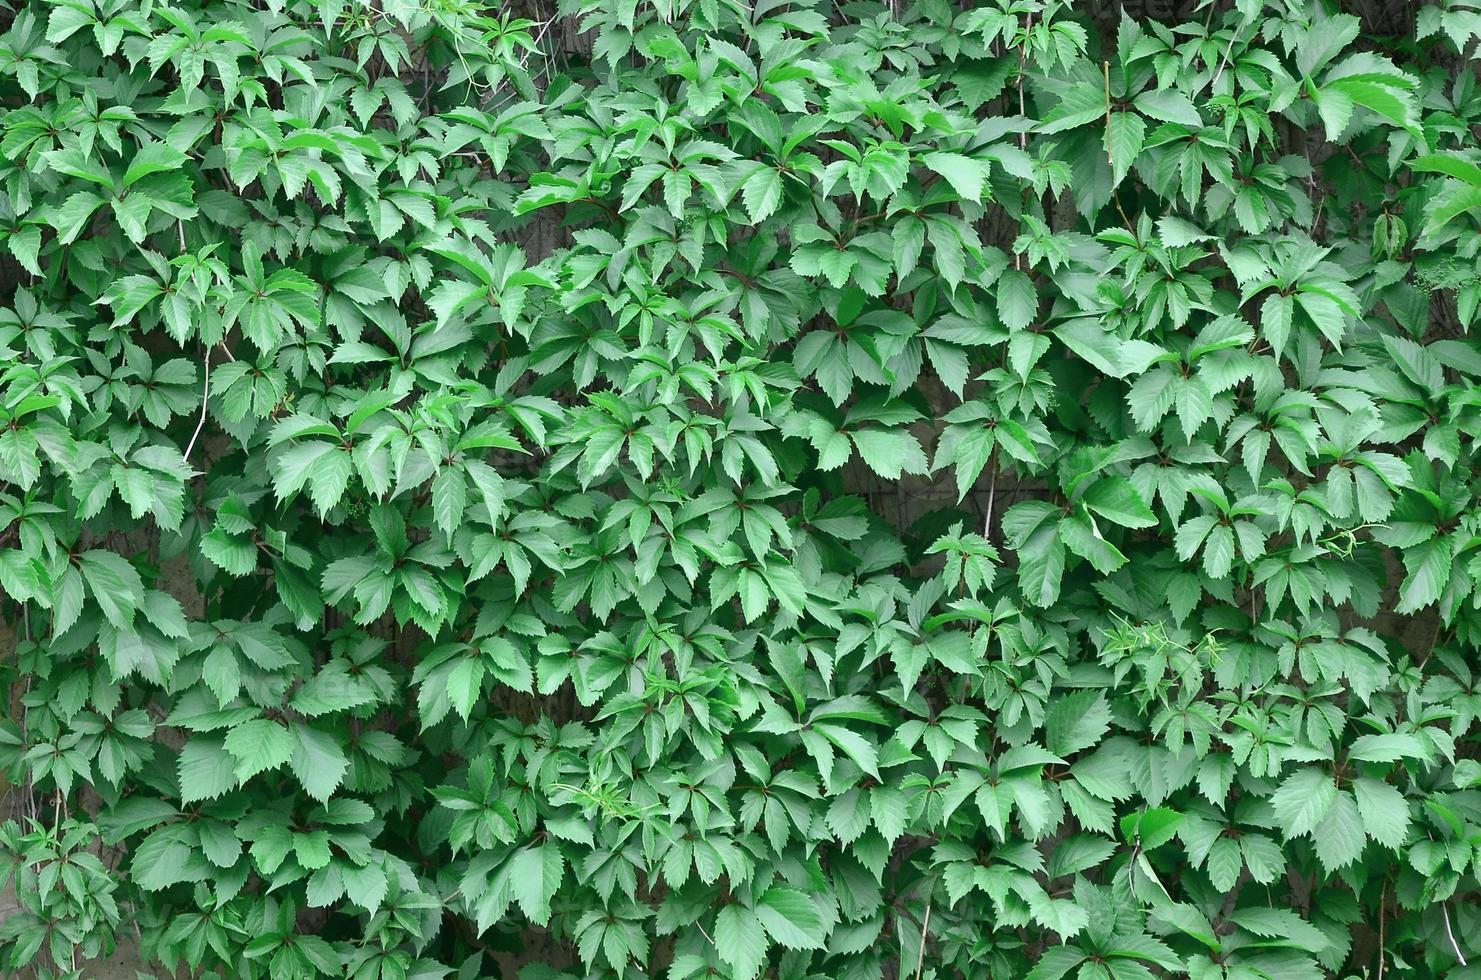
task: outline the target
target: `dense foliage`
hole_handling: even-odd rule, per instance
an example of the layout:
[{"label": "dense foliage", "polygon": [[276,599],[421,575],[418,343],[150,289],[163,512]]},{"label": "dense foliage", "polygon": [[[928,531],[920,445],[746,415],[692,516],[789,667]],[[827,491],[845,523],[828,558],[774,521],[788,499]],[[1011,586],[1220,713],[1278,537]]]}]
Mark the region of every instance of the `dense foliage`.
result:
[{"label": "dense foliage", "polygon": [[465,0],[26,0],[0,20],[0,246],[13,266],[0,315],[0,574],[9,692],[0,752],[20,813],[0,828],[0,862],[19,903],[0,926],[0,974],[80,978],[127,943],[161,976],[385,980],[693,977],[1296,980],[1325,976],[1480,977],[1481,811],[1481,507],[1478,503],[1481,99],[1471,55],[1481,24],[1475,0],[1340,7],[1332,0],[1204,0],[1164,24],[1136,9],[1048,0],[813,3],[797,0],[566,0],[560,10],[487,9]]}]

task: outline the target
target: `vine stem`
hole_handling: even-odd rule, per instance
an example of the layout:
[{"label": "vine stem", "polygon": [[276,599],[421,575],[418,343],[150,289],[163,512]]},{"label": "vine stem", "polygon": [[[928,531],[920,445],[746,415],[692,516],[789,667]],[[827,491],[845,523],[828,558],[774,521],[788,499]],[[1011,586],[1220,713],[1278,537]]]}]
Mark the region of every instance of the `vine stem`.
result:
[{"label": "vine stem", "polygon": [[998,475],[998,469],[996,453],[996,447],[994,447],[991,469],[989,491],[983,530],[983,537],[991,542],[991,529],[994,515],[996,487]]},{"label": "vine stem", "polygon": [[1460,966],[1464,967],[1468,965],[1466,960],[1455,938],[1448,913],[1448,907],[1445,902],[1441,902],[1441,908],[1443,921],[1448,941]]},{"label": "vine stem", "polygon": [[1103,60],[1103,70],[1105,105],[1105,123],[1107,132],[1106,139],[1106,151],[1108,162],[1112,167],[1114,176],[1115,160],[1111,152],[1111,145],[1110,130],[1112,111],[1112,105],[1109,78],[1109,60]]},{"label": "vine stem", "polygon": [[[34,822],[38,813],[31,767],[27,767],[24,782],[24,796],[23,803],[30,817]],[[32,676],[28,671],[22,690],[22,700],[20,724],[23,744],[29,744],[29,711],[23,700],[31,688]],[[24,638],[29,643],[32,639],[28,601],[22,603],[22,621]]]},{"label": "vine stem", "polygon": [[211,348],[208,344],[205,351],[204,360],[204,379],[200,413],[197,424],[184,453],[184,459],[188,461],[200,435],[206,419],[209,394]]},{"label": "vine stem", "polygon": [[1379,918],[1379,942],[1377,972],[1376,980],[1383,980],[1385,965],[1385,918],[1387,894],[1387,880],[1383,884],[1380,897]]},{"label": "vine stem", "polygon": [[1210,83],[1210,89],[1216,86],[1228,62],[1232,52],[1233,45],[1238,35],[1238,27],[1231,30],[1230,38],[1220,62]]},{"label": "vine stem", "polygon": [[922,974],[925,945],[928,932],[929,922],[932,907],[930,901],[928,901],[924,912],[921,934],[920,945],[918,951],[917,963],[914,976],[915,980],[919,980]]},{"label": "vine stem", "polygon": [[[1015,82],[1019,111],[1019,123],[1020,129],[1018,137],[1020,151],[1026,152],[1027,142],[1027,132],[1022,127],[1027,114],[1023,88],[1025,73],[1026,54],[1029,36],[1033,26],[1033,14],[1029,12],[1025,23],[1024,32],[1019,45],[1018,71]],[[1022,270],[1022,254],[1015,251],[1013,258],[1014,270]],[[1027,188],[1023,188],[1023,194],[1026,195]],[[1025,197],[1021,196],[1021,202]]]}]

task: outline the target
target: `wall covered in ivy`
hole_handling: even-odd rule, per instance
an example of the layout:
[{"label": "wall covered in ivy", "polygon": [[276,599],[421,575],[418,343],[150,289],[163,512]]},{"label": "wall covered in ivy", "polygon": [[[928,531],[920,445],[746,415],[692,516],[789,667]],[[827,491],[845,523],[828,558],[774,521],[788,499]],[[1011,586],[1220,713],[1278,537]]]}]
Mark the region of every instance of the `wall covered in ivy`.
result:
[{"label": "wall covered in ivy", "polygon": [[435,0],[26,0],[0,18],[0,639],[0,754],[12,819],[0,825],[0,873],[16,897],[0,915],[0,975],[75,980],[126,946],[148,976],[258,980],[871,980],[1481,978],[1481,508],[1474,462],[1481,423],[1481,109],[1478,2],[927,0],[569,0],[547,8]]}]

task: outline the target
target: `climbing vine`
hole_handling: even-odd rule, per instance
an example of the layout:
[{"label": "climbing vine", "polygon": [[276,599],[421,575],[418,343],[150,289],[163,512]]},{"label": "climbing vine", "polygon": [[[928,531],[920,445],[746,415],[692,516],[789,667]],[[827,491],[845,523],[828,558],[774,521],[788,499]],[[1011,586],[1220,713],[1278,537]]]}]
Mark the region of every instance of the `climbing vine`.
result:
[{"label": "climbing vine", "polygon": [[158,977],[391,980],[615,978],[1088,980],[1481,977],[1481,593],[1476,438],[1481,427],[1481,289],[1480,4],[1206,0],[1159,19],[1129,4],[1028,0],[812,3],[805,0],[566,0],[550,10],[445,0],[27,0],[0,14],[0,623],[0,675],[9,693],[0,742],[13,819],[0,825],[0,870],[17,897],[0,922],[0,973],[79,979],[125,945]]}]

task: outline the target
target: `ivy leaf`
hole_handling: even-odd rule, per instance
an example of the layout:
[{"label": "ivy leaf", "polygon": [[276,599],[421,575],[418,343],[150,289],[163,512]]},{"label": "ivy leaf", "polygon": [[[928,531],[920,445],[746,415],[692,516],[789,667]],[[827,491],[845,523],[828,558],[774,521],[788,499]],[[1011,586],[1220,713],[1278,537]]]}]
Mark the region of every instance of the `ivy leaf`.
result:
[{"label": "ivy leaf", "polygon": [[1018,549],[1019,559],[1019,579],[1026,598],[1033,604],[1042,607],[1052,606],[1058,598],[1065,566],[1065,547],[1054,527],[1045,527],[1037,531]]},{"label": "ivy leaf", "polygon": [[1319,768],[1308,766],[1296,770],[1282,782],[1271,797],[1270,802],[1282,830],[1288,839],[1310,833],[1321,823],[1335,803],[1338,793],[1330,774]]},{"label": "ivy leaf", "polygon": [[759,225],[767,218],[775,213],[781,202],[783,189],[781,175],[776,169],[769,167],[761,167],[744,184],[742,190],[742,200],[753,224]]},{"label": "ivy leaf", "polygon": [[167,143],[151,142],[143,145],[131,160],[122,180],[126,187],[135,184],[141,179],[151,174],[179,169],[187,159],[186,155]]},{"label": "ivy leaf", "polygon": [[511,861],[509,874],[515,900],[526,917],[532,922],[543,925],[549,921],[551,913],[551,901],[563,880],[565,863],[559,847],[553,843],[518,850]]},{"label": "ivy leaf", "polygon": [[1295,912],[1285,909],[1255,906],[1236,910],[1229,915],[1229,920],[1238,926],[1259,937],[1276,940],[1282,943],[1317,954],[1328,948],[1330,942],[1322,931],[1303,920]]},{"label": "ivy leaf", "polygon": [[1112,476],[1101,478],[1089,487],[1083,498],[1086,505],[1098,514],[1124,527],[1133,528],[1143,528],[1156,525],[1157,519],[1131,483],[1123,477]]},{"label": "ivy leaf", "polygon": [[801,950],[822,949],[824,944],[824,923],[816,907],[806,894],[790,887],[774,885],[764,893],[755,908],[755,914],[774,941],[789,949]]},{"label": "ivy leaf", "polygon": [[295,741],[286,728],[266,719],[258,719],[238,725],[227,734],[224,743],[225,750],[236,760],[234,774],[238,782],[242,783],[259,774],[282,766],[292,758],[296,749]]},{"label": "ivy leaf", "polygon": [[294,744],[289,764],[291,771],[309,795],[322,802],[327,801],[341,783],[348,767],[348,761],[336,739],[332,736],[304,723],[295,722],[291,726]]},{"label": "ivy leaf", "polygon": [[754,912],[740,905],[730,904],[722,908],[717,916],[715,928],[716,950],[721,960],[733,968],[734,974],[740,980],[750,980],[758,974],[765,959],[767,940],[760,920]]},{"label": "ivy leaf", "polygon": [[1410,90],[1414,87],[1413,81],[1399,74],[1375,73],[1359,73],[1336,78],[1329,77],[1322,85],[1323,96],[1335,93],[1355,104],[1368,108],[1396,126],[1412,130],[1416,128],[1416,106]]},{"label": "ivy leaf", "polygon": [[1046,747],[1057,756],[1067,757],[1091,747],[1098,743],[1109,729],[1112,716],[1103,694],[1097,691],[1081,691],[1058,700],[1050,707],[1045,719]]},{"label": "ivy leaf", "polygon": [[1139,93],[1133,100],[1133,104],[1140,113],[1163,122],[1175,123],[1197,129],[1203,126],[1202,117],[1193,101],[1184,93],[1172,88],[1162,88]]},{"label": "ivy leaf", "polygon": [[1338,792],[1324,816],[1314,829],[1312,836],[1319,862],[1330,872],[1351,864],[1361,856],[1365,842],[1364,825],[1358,808],[1351,793]]},{"label": "ivy leaf", "polygon": [[189,843],[190,829],[186,824],[173,824],[155,831],[139,843],[133,853],[130,865],[133,882],[145,891],[157,891],[175,884],[203,881],[210,877],[212,869],[203,856]]},{"label": "ivy leaf", "polygon": [[1353,781],[1352,787],[1356,806],[1361,819],[1363,829],[1369,838],[1388,848],[1400,848],[1407,838],[1410,821],[1409,805],[1398,789],[1391,785],[1369,777],[1359,777]]},{"label": "ivy leaf", "polygon": [[235,758],[226,749],[222,739],[198,734],[192,736],[182,749],[178,761],[178,778],[182,803],[187,804],[219,797],[237,785]]},{"label": "ivy leaf", "polygon": [[134,567],[122,557],[107,551],[92,549],[78,556],[78,567],[92,597],[109,623],[119,630],[128,630],[132,625],[135,612],[144,599],[143,583]]},{"label": "ivy leaf", "polygon": [[920,159],[923,165],[946,180],[960,197],[979,204],[988,172],[988,165],[959,153],[942,151],[935,151],[924,154]]},{"label": "ivy leaf", "polygon": [[1139,115],[1127,112],[1111,112],[1108,117],[1105,135],[1105,146],[1113,171],[1113,182],[1120,183],[1141,151],[1145,138],[1146,124]]},{"label": "ivy leaf", "polygon": [[[54,3],[16,5],[5,26],[0,249],[18,264],[0,309],[0,604],[15,717],[0,720],[0,767],[60,819],[0,826],[0,852],[25,861],[0,958],[17,975],[74,968],[138,934],[141,972],[464,979],[491,968],[481,949],[568,947],[542,974],[765,977],[988,974],[1037,980],[1320,976],[1381,921],[1387,958],[1441,972],[1472,934],[1476,713],[1481,282],[1474,273],[1481,179],[1466,56],[1478,39],[1472,0],[1416,5],[1412,43],[1383,46],[1372,4],[1218,2],[1167,19],[1087,17],[1071,3],[981,3],[879,16],[836,5],[578,4],[493,14],[480,4]],[[1431,620],[1444,627],[1419,667],[1400,656]]]},{"label": "ivy leaf", "polygon": [[999,278],[996,289],[998,315],[1005,327],[1011,330],[1022,330],[1032,322],[1037,312],[1038,298],[1034,285],[1026,274],[1015,269],[1004,271]]},{"label": "ivy leaf", "polygon": [[888,479],[898,479],[903,472],[923,473],[928,471],[928,463],[918,441],[907,431],[900,429],[867,428],[854,431],[850,435],[866,464],[876,473]]}]

